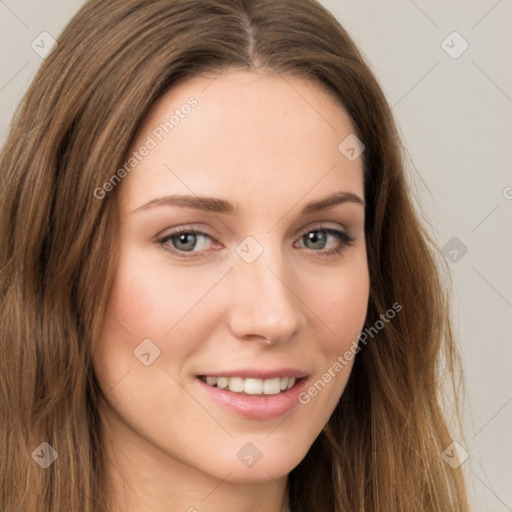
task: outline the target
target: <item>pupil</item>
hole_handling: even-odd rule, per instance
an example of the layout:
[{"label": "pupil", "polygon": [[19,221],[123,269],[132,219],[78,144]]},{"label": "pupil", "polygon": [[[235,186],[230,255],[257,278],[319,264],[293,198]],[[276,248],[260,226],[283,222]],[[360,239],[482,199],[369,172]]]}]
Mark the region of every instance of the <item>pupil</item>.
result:
[{"label": "pupil", "polygon": [[[186,251],[192,251],[196,243],[196,235],[192,233],[186,233],[188,234],[183,234],[176,236],[177,244],[174,246],[178,249]],[[180,244],[184,244],[181,247]]]},{"label": "pupil", "polygon": [[307,241],[312,242],[313,246],[312,248],[318,249],[322,249],[324,247],[326,240],[326,235],[324,232],[318,231],[314,231],[306,235],[307,239]]}]

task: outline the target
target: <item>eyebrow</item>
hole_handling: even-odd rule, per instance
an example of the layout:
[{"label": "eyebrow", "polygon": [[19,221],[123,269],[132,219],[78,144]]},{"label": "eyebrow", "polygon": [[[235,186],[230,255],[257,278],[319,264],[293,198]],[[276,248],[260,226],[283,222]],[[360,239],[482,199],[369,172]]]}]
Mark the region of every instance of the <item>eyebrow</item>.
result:
[{"label": "eyebrow", "polygon": [[[147,210],[159,206],[175,206],[193,209],[211,213],[235,215],[240,211],[239,207],[226,200],[212,197],[191,195],[168,195],[166,196],[158,197],[137,208],[130,213]],[[341,191],[321,199],[310,202],[302,209],[301,214],[305,215],[333,208],[334,206],[348,202],[358,204],[365,206],[364,200],[357,195],[350,192]]]}]

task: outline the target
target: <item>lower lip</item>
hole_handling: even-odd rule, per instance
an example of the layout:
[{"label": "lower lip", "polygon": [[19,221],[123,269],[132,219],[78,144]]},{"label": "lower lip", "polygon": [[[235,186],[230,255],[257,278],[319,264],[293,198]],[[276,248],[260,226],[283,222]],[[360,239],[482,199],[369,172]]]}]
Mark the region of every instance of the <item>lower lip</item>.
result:
[{"label": "lower lip", "polygon": [[305,388],[307,379],[305,378],[299,379],[292,388],[276,395],[249,395],[240,393],[236,393],[226,390],[210,386],[198,378],[196,380],[204,391],[215,401],[224,407],[240,416],[252,419],[266,420],[278,417],[288,413],[300,403],[298,397]]}]

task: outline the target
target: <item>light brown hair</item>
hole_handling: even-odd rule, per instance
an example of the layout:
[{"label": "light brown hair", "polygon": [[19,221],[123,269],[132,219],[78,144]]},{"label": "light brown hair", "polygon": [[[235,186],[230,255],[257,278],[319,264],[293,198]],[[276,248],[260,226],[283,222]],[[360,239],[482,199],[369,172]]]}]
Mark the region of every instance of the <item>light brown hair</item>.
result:
[{"label": "light brown hair", "polygon": [[[372,326],[391,305],[398,302],[404,309],[358,352],[349,382],[331,419],[302,462],[289,475],[290,506],[296,512],[366,512],[469,511],[461,468],[452,470],[440,456],[452,439],[442,410],[440,364],[452,379],[458,362],[436,250],[418,219],[406,182],[403,153],[392,112],[373,74],[345,30],[327,10],[312,0],[93,0],[86,3],[60,36],[58,47],[44,62],[16,114],[0,159],[0,311],[0,508],[5,512],[102,512],[107,510],[97,403],[103,398],[92,369],[91,352],[103,321],[118,256],[118,187],[99,201],[93,194],[123,165],[130,143],[153,102],[173,85],[203,71],[220,72],[226,68],[263,69],[272,73],[301,75],[324,85],[348,112],[364,145],[365,230],[371,282],[367,326]],[[60,454],[58,460],[44,471],[33,461],[30,453],[45,440]]]}]

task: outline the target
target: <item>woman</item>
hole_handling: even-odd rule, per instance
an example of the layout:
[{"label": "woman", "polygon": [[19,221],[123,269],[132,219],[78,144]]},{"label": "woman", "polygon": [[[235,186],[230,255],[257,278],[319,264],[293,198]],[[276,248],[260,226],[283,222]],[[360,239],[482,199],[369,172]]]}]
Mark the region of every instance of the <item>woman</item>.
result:
[{"label": "woman", "polygon": [[457,359],[433,245],[418,220],[405,181],[400,143],[389,107],[371,71],[345,31],[327,11],[312,0],[154,0],[92,0],[70,22],[30,88],[15,119],[1,157],[2,195],[1,317],[2,477],[0,508],[6,511],[220,511],[468,511],[462,471],[445,463],[440,454],[453,442],[442,409],[439,364],[445,364],[452,379]]}]

